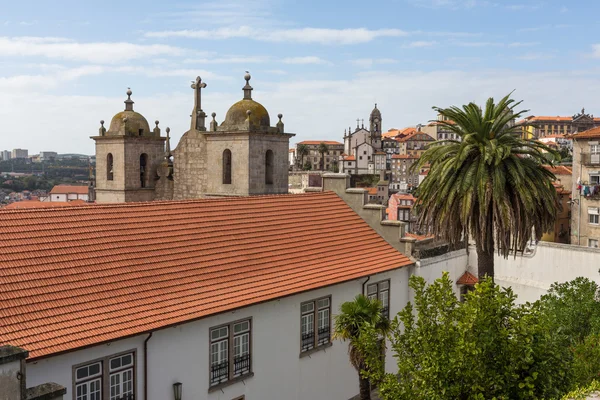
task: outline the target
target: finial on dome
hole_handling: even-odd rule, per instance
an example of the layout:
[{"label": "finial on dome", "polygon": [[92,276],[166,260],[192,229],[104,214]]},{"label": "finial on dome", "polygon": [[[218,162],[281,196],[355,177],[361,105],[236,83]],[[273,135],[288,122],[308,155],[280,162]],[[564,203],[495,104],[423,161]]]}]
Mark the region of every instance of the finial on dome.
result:
[{"label": "finial on dome", "polygon": [[244,99],[251,100],[251,91],[253,90],[252,86],[250,86],[249,82],[251,78],[249,71],[246,71],[244,78],[246,82],[245,86],[243,87],[244,95]]},{"label": "finial on dome", "polygon": [[167,137],[169,137],[170,129],[168,126],[166,129]]},{"label": "finial on dome", "polygon": [[278,133],[284,133],[284,124],[282,121],[283,114],[279,113],[278,116],[279,121],[278,122],[276,125],[277,129],[278,129]]},{"label": "finial on dome", "polygon": [[250,111],[252,110],[247,110],[246,113],[248,117],[250,116],[252,112]]},{"label": "finial on dome", "polygon": [[168,126],[166,129],[166,158],[168,158],[171,156],[170,143],[170,129]]},{"label": "finial on dome", "polygon": [[377,109],[377,103],[375,103],[375,109]]},{"label": "finial on dome", "polygon": [[214,112],[212,112],[211,115],[213,119],[212,120],[210,123],[210,128],[209,126],[210,131],[217,131],[217,128],[218,124],[215,117],[216,117],[216,113]]},{"label": "finial on dome", "polygon": [[133,106],[134,102],[131,99],[132,92],[130,88],[128,86],[128,89],[126,93],[128,97],[126,101],[125,99],[125,111],[133,111]]},{"label": "finial on dome", "polygon": [[101,127],[99,129],[99,134],[100,136],[104,136],[106,132],[106,128],[104,126],[104,120],[100,120]]},{"label": "finial on dome", "polygon": [[155,129],[154,127],[153,131],[155,137],[160,137],[160,129],[158,125],[159,125],[159,121],[157,119],[155,122]]}]

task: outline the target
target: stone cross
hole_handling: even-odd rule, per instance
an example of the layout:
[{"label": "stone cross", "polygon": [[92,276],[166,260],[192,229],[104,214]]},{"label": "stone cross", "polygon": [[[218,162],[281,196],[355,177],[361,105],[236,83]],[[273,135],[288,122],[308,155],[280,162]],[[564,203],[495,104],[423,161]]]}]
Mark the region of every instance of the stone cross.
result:
[{"label": "stone cross", "polygon": [[357,130],[359,128],[359,124],[360,120],[358,117],[356,121],[357,121]]},{"label": "stone cross", "polygon": [[198,76],[195,81],[192,81],[191,88],[195,90],[194,101],[194,110],[192,114],[192,121],[191,128],[201,131],[205,131],[205,121],[206,115],[203,111],[201,105],[201,90],[207,86],[206,82],[202,82],[201,78]]}]

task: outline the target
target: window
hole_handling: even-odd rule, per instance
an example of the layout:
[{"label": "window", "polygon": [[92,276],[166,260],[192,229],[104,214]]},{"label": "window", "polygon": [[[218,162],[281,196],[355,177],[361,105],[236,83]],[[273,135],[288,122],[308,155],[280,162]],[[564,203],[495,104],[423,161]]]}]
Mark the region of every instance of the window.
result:
[{"label": "window", "polygon": [[367,297],[370,299],[377,299],[381,302],[382,306],[382,313],[385,317],[389,319],[389,292],[390,280],[380,282],[371,284],[367,286]]},{"label": "window", "polygon": [[600,183],[600,175],[591,175],[589,176],[590,180],[590,184],[593,185],[599,185]]},{"label": "window", "polygon": [[600,154],[600,145],[598,144],[593,144],[591,145],[590,146],[590,153],[595,154]]},{"label": "window", "polygon": [[124,355],[112,358],[109,362],[110,384],[110,400],[118,400],[127,399],[133,395],[133,354],[129,353]]},{"label": "window", "polygon": [[305,352],[323,345],[330,343],[330,310],[331,306],[329,297],[325,297],[314,301],[306,302],[301,304],[301,352]]},{"label": "window", "polygon": [[250,347],[251,329],[251,320],[247,319],[216,328],[210,329],[210,362],[211,366],[210,379],[210,385],[215,386],[228,381],[232,379],[247,375],[251,373],[251,351]]},{"label": "window", "polygon": [[231,150],[227,149],[223,151],[222,168],[222,183],[225,184],[231,184],[232,180],[231,173],[233,172],[231,171],[232,165],[232,155]]},{"label": "window", "polygon": [[113,155],[110,153],[108,153],[107,158],[107,180],[113,181]]},{"label": "window", "polygon": [[598,225],[600,222],[600,215],[599,208],[595,207],[588,207],[588,221],[590,224],[594,224]]},{"label": "window", "polygon": [[[134,375],[135,357],[135,352],[126,353],[114,356],[110,356],[86,365],[76,367],[74,371],[74,384],[75,400],[99,400],[103,399],[116,400],[133,400],[135,393]],[[102,394],[102,388],[108,389],[108,396]]]},{"label": "window", "polygon": [[272,150],[267,150],[265,157],[265,183],[268,184],[273,184],[273,173],[274,155]]},{"label": "window", "polygon": [[75,371],[75,390],[76,400],[101,400],[102,393],[101,389],[102,383],[102,362],[96,362],[96,363],[77,368]]},{"label": "window", "polygon": [[589,239],[588,242],[588,247],[593,248],[597,248],[599,247],[597,239]]},{"label": "window", "polygon": [[147,177],[147,162],[148,156],[144,153],[140,155],[140,185],[141,189],[146,187]]}]

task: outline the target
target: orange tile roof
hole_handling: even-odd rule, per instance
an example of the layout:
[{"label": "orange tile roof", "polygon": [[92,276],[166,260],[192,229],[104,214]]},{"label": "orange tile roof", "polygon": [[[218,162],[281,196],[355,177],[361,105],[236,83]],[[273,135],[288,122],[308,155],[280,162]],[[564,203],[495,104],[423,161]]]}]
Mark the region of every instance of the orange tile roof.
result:
[{"label": "orange tile roof", "polygon": [[377,195],[378,191],[378,188],[376,187],[372,187],[368,188],[368,194],[371,195]]},{"label": "orange tile roof", "polygon": [[28,348],[33,359],[148,332],[250,305],[411,265],[412,261],[389,245],[334,192],[319,193],[104,205],[23,210],[0,210],[0,331],[1,342]]},{"label": "orange tile roof", "polygon": [[295,153],[296,150],[292,148],[290,150],[289,148],[289,153]]},{"label": "orange tile roof", "polygon": [[336,141],[303,141],[296,144],[298,144],[298,145],[302,144],[309,145],[318,145],[322,143],[326,144],[327,145],[342,145],[344,144]]},{"label": "orange tile roof", "polygon": [[416,241],[420,241],[428,239],[432,239],[436,236],[432,235],[420,235],[412,233],[405,233],[405,237],[408,237],[413,238],[418,240]]},{"label": "orange tile roof", "polygon": [[392,196],[399,200],[411,200],[415,201],[416,199],[412,194],[400,193],[396,193],[392,195]]},{"label": "orange tile roof", "polygon": [[356,159],[354,155],[349,155],[351,156],[348,156],[342,159],[345,161],[355,161]]},{"label": "orange tile roof", "polygon": [[50,194],[88,194],[88,190],[89,190],[87,185],[67,185],[61,184],[59,185],[55,185],[50,192]]},{"label": "orange tile roof", "polygon": [[427,170],[421,171],[419,175],[427,176],[429,172],[429,169],[425,169]]},{"label": "orange tile roof", "polygon": [[566,166],[560,165],[559,165],[552,167],[548,165],[543,165],[543,167],[547,170],[551,172],[555,175],[572,175],[572,169]]},{"label": "orange tile roof", "polygon": [[570,135],[567,137],[575,140],[580,139],[589,139],[600,138],[600,127],[596,127],[591,129],[581,132]]},{"label": "orange tile roof", "polygon": [[82,205],[91,204],[83,200],[77,200],[62,202],[56,202],[48,201],[42,202],[38,200],[26,200],[24,201],[14,202],[3,208],[8,209],[43,208],[49,208],[71,206],[78,206]]},{"label": "orange tile roof", "polygon": [[467,271],[457,280],[456,284],[467,285],[472,286],[479,282],[477,277]]}]

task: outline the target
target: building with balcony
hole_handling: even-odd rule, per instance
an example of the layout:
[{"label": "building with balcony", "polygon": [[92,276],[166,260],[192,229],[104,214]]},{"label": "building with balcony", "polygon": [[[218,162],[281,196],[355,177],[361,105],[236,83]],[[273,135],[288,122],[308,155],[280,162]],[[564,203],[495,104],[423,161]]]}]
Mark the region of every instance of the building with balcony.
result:
[{"label": "building with balcony", "polygon": [[406,226],[406,232],[413,233],[416,229],[417,216],[413,214],[413,208],[416,198],[411,194],[399,193],[391,195],[388,204],[388,219],[392,221],[398,221],[405,222]]},{"label": "building with balcony", "polygon": [[573,178],[577,180],[573,184],[571,215],[571,244],[598,248],[600,240],[600,126],[570,136],[573,141]]},{"label": "building with balcony", "polygon": [[540,139],[545,137],[559,135],[567,135],[582,132],[600,126],[600,118],[596,118],[592,115],[585,112],[583,108],[580,113],[575,114],[572,116],[529,116],[517,122],[517,125],[521,127],[523,138],[536,138]]},{"label": "building with balcony", "polygon": [[395,190],[407,191],[408,190],[418,186],[419,182],[419,171],[412,171],[412,165],[418,161],[419,157],[408,155],[393,155],[392,158],[390,168],[391,175],[390,184],[390,189]]},{"label": "building with balcony", "polygon": [[[318,140],[303,141],[296,144],[295,158],[298,160],[302,157],[299,156],[298,146],[302,145],[306,145],[309,151],[307,155],[304,156],[304,163],[310,162],[312,170],[332,171],[338,162],[339,158],[344,152],[344,144],[336,141]],[[319,150],[320,144],[326,144],[328,151],[322,155]]]},{"label": "building with balcony", "polygon": [[26,149],[13,149],[11,155],[13,159],[18,158],[28,158],[28,150]]}]

